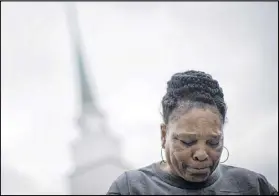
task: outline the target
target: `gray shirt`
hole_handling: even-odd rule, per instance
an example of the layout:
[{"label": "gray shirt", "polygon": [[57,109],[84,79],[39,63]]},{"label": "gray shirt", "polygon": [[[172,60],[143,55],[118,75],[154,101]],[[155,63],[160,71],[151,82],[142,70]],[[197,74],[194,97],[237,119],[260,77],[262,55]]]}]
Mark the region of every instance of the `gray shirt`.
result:
[{"label": "gray shirt", "polygon": [[186,195],[190,194],[199,195],[278,195],[277,191],[267,180],[263,175],[254,172],[246,169],[220,164],[208,179],[207,181],[200,183],[194,183],[188,182],[177,176],[172,175],[166,172],[161,169],[159,163],[154,163],[146,167],[136,170],[127,171],[117,178],[112,184],[107,193],[107,195]]}]

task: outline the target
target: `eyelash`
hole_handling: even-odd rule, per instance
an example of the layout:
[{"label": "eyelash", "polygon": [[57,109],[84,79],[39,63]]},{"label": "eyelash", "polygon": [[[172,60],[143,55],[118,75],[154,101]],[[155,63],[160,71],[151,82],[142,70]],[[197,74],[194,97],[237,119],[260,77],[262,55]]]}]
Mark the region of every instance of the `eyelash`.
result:
[{"label": "eyelash", "polygon": [[[186,142],[177,138],[175,138],[175,139],[179,140],[182,144],[189,147],[190,146],[194,145],[197,141],[195,140],[196,141]],[[208,141],[207,144],[213,147],[215,147],[219,145],[220,143],[220,141]]]},{"label": "eyelash", "polygon": [[210,144],[209,145],[214,147],[219,145],[220,143],[220,141],[210,141],[206,143]]},{"label": "eyelash", "polygon": [[184,145],[189,146],[191,146],[195,144],[197,142],[195,141],[187,142],[180,140],[180,143],[181,141]]}]

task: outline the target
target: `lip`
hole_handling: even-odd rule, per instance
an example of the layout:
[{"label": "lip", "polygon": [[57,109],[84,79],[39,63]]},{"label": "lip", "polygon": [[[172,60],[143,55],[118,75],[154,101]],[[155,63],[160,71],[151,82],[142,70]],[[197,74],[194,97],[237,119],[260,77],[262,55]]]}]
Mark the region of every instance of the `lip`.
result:
[{"label": "lip", "polygon": [[204,174],[209,172],[210,171],[209,167],[201,168],[197,168],[187,167],[187,171],[189,171],[191,173]]}]

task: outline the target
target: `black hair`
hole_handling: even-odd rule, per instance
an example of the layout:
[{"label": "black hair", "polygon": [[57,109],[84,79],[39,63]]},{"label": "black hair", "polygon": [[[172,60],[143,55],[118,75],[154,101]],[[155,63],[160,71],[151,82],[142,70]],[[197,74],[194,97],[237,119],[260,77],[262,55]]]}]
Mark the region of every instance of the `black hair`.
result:
[{"label": "black hair", "polygon": [[227,107],[224,98],[223,90],[219,85],[218,81],[213,79],[211,75],[201,71],[190,70],[188,71],[174,74],[171,78],[167,83],[167,91],[161,102],[163,110],[163,113],[162,113],[165,124],[169,123],[171,117],[174,117],[174,110],[178,109],[182,104],[185,109],[186,105],[186,110],[190,109],[194,107],[209,108],[215,108],[219,114],[223,124],[225,123]]}]

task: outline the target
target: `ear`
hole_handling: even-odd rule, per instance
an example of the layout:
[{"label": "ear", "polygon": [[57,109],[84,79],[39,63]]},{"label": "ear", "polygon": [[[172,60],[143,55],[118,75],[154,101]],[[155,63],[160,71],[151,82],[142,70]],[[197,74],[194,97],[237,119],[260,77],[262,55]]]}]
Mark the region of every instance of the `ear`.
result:
[{"label": "ear", "polygon": [[165,149],[166,137],[167,131],[167,127],[163,122],[160,126],[161,130],[161,144],[163,149]]}]

